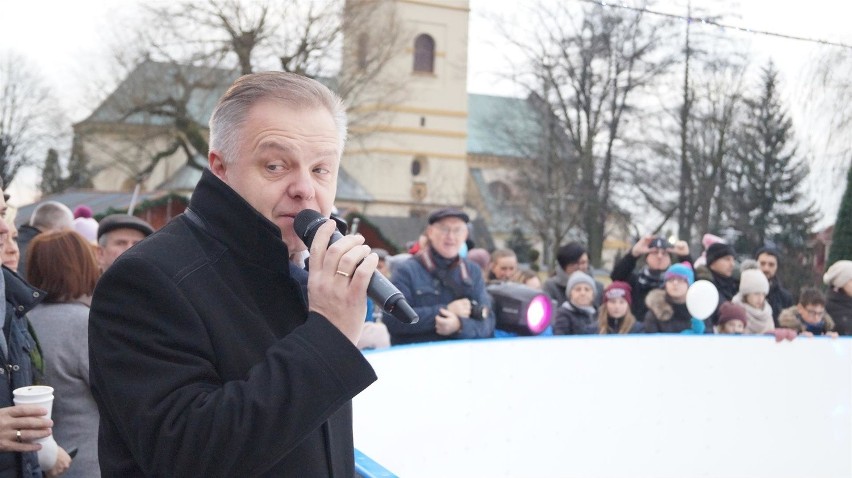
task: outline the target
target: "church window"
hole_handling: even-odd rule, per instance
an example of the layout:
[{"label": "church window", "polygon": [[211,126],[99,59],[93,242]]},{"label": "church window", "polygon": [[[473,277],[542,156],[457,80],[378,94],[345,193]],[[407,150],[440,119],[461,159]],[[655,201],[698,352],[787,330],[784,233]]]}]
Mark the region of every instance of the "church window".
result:
[{"label": "church window", "polygon": [[414,50],[414,71],[417,72],[434,73],[435,44],[434,38],[427,34],[421,34],[415,39]]}]

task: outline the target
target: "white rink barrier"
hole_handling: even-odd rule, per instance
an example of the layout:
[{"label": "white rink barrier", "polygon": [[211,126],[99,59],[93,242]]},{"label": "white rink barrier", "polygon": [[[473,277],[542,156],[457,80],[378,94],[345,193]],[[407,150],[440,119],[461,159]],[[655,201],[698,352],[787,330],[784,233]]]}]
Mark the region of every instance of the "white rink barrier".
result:
[{"label": "white rink barrier", "polygon": [[714,477],[852,477],[852,339],[801,338],[778,344],[769,336],[620,335],[614,336],[544,337],[466,341],[398,347],[366,354],[380,378],[354,400],[355,448],[399,477]]}]

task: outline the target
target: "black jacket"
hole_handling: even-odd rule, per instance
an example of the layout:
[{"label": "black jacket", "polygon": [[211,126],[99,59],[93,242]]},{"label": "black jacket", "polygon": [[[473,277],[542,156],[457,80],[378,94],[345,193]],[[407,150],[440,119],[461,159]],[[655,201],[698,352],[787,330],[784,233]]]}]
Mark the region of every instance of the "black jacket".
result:
[{"label": "black jacket", "polygon": [[825,312],[834,320],[837,331],[839,335],[844,336],[852,335],[852,298],[840,290],[830,289],[826,296]]},{"label": "black jacket", "polygon": [[778,324],[778,317],[781,311],[797,304],[791,292],[784,288],[780,283],[777,277],[773,277],[769,282],[770,284],[770,288],[766,298],[772,309],[773,319],[777,328]]},{"label": "black jacket", "polygon": [[99,442],[100,463],[103,476],[224,476],[353,476],[354,470],[351,399],[375,380],[375,373],[356,347],[323,316],[308,312],[300,283],[294,275],[279,229],[206,169],[189,204],[204,226],[198,225],[184,214],[121,256],[99,281],[92,302],[89,334],[91,387],[101,415]]},{"label": "black jacket", "polygon": [[[15,388],[38,384],[43,384],[43,361],[41,353],[30,327],[26,314],[45,298],[46,294],[28,284],[16,274],[4,266],[2,270],[5,295],[5,319],[2,329],[8,348],[8,356],[0,355],[0,407],[14,406],[12,392]],[[0,478],[42,478],[42,471],[39,466],[36,453],[24,453],[0,452]]]},{"label": "black jacket", "polygon": [[[621,281],[628,282],[631,287],[632,304],[631,310],[638,321],[643,321],[646,316],[648,310],[645,299],[649,292],[659,289],[665,284],[664,275],[665,271],[652,271],[646,266],[639,270],[635,270],[638,263],[638,258],[634,257],[629,250],[614,266],[610,276],[613,281]],[[691,256],[678,256],[673,263],[686,261],[692,263]]]}]

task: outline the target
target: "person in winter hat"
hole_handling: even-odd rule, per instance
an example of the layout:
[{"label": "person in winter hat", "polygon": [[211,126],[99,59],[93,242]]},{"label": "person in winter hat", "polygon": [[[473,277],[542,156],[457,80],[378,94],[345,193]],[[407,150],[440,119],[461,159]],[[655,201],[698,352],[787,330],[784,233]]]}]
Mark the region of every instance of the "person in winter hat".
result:
[{"label": "person in winter hat", "polygon": [[693,327],[693,318],[686,306],[686,297],[689,286],[694,282],[694,273],[688,263],[681,263],[670,266],[664,273],[665,280],[663,289],[651,291],[646,298],[647,311],[644,326],[645,333],[681,333],[685,331],[695,331],[699,330],[703,333],[712,333],[712,329],[707,321],[700,321],[703,327],[699,328]]},{"label": "person in winter hat", "polygon": [[719,316],[718,329],[720,334],[743,334],[747,329],[749,321],[748,315],[746,309],[740,305],[732,302],[723,302],[719,308]]},{"label": "person in winter hat", "polygon": [[[557,259],[558,267],[555,274],[546,280],[542,288],[544,293],[559,304],[564,303],[567,299],[565,294],[567,283],[569,278],[574,272],[579,271],[589,274],[589,268],[590,264],[586,248],[578,242],[570,242],[561,246],[557,252]],[[600,305],[604,287],[602,283],[595,281],[595,293],[594,306]]]},{"label": "person in winter hat", "polygon": [[595,280],[583,271],[575,271],[568,279],[565,294],[568,299],[560,305],[554,318],[553,329],[554,335],[572,335],[587,334],[592,332],[591,327],[596,317],[596,310],[594,303]]},{"label": "person in winter hat", "polygon": [[822,278],[824,282],[829,288],[827,294],[825,306],[826,313],[832,317],[836,325],[836,330],[839,335],[847,336],[852,335],[852,261],[846,260],[840,260],[831,265]]},{"label": "person in winter hat", "polygon": [[701,255],[694,263],[694,267],[706,266],[706,252],[709,247],[713,244],[718,243],[725,243],[724,239],[712,234],[708,233],[703,236],[702,240],[702,244],[704,249]]},{"label": "person in winter hat", "polygon": [[638,333],[642,332],[642,323],[637,321],[630,308],[632,300],[630,284],[622,281],[614,281],[604,289],[603,301],[598,314],[598,320],[593,333],[604,334],[621,334]]},{"label": "person in winter hat", "polygon": [[[650,235],[642,238],[634,244],[629,253],[624,255],[615,265],[610,276],[613,281],[623,281],[629,283],[632,289],[633,303],[631,309],[638,320],[643,321],[647,313],[646,297],[651,291],[659,289],[664,285],[665,280],[663,276],[665,272],[673,262],[693,261],[689,254],[689,247],[685,241],[677,241],[673,244],[663,237]],[[644,266],[637,268],[640,260],[644,262]]]},{"label": "person in winter hat", "polygon": [[[739,287],[739,280],[734,275],[736,253],[732,246],[722,243],[714,243],[706,250],[706,259],[707,263],[706,267],[700,267],[696,268],[696,279],[710,280],[719,292],[719,303],[726,301],[731,301],[738,291]],[[710,319],[711,323],[717,324],[718,318],[718,310],[711,315]]]},{"label": "person in winter hat", "polygon": [[772,332],[775,328],[771,306],[766,299],[769,289],[769,282],[764,273],[759,270],[757,262],[752,260],[748,260],[743,262],[738,293],[733,297],[732,302],[743,307],[749,318],[745,334],[762,334]]}]

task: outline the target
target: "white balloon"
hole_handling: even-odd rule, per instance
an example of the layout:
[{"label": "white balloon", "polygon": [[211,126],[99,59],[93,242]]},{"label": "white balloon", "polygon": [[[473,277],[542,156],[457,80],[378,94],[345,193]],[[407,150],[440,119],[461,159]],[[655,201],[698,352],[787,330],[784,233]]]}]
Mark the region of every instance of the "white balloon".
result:
[{"label": "white balloon", "polygon": [[687,291],[686,300],[687,309],[693,317],[704,320],[714,313],[718,305],[719,297],[718,291],[712,282],[705,280],[698,280],[693,283]]}]

